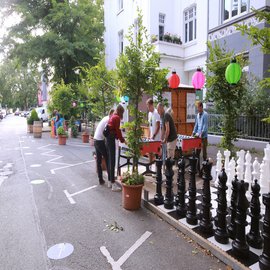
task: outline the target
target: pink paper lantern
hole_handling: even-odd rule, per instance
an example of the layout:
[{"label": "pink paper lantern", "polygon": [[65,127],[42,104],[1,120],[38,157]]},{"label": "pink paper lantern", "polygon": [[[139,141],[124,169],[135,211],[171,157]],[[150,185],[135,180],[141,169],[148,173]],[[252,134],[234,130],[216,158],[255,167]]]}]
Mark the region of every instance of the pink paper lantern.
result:
[{"label": "pink paper lantern", "polygon": [[199,67],[198,69],[197,67],[197,71],[193,74],[192,79],[192,83],[195,89],[199,89],[203,88],[205,81],[205,76]]}]

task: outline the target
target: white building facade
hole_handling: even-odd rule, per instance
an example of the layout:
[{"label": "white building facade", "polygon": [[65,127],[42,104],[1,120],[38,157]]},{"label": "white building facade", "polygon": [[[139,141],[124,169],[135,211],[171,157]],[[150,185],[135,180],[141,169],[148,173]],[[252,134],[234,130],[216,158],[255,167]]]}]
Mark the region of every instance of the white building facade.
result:
[{"label": "white building facade", "polygon": [[168,1],[162,0],[104,0],[105,33],[104,38],[105,42],[106,64],[109,69],[115,68],[117,58],[127,44],[125,37],[127,35],[129,26],[136,22],[137,16],[137,7],[142,11],[143,17],[143,22],[156,49],[161,54],[161,62],[160,67],[167,68],[171,71],[175,70],[181,79],[181,83],[191,85],[192,76],[198,66],[204,68],[207,55],[207,48],[206,44],[208,32],[208,0],[172,0]]},{"label": "white building facade", "polygon": [[245,71],[255,75],[259,80],[269,76],[267,69],[269,68],[270,56],[262,53],[260,45],[252,46],[251,42],[246,35],[244,36],[237,30],[235,24],[245,24],[248,26],[252,25],[261,28],[270,27],[264,22],[259,22],[255,17],[252,8],[259,10],[266,10],[270,11],[270,0],[209,0],[209,13],[210,15],[208,31],[208,40],[212,43],[216,41],[222,46],[225,46],[226,49],[232,51],[236,54],[243,54],[249,61],[249,66],[245,68]]}]

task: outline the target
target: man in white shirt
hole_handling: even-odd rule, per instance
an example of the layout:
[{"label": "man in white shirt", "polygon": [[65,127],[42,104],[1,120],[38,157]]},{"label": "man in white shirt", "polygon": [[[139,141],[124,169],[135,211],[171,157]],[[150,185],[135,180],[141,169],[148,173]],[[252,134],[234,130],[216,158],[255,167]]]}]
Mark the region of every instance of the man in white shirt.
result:
[{"label": "man in white shirt", "polygon": [[97,172],[100,184],[103,185],[105,182],[103,178],[102,168],[101,163],[102,165],[102,158],[106,159],[105,160],[106,165],[107,169],[107,174],[108,172],[108,156],[106,147],[105,142],[105,138],[103,134],[104,129],[108,122],[110,117],[114,112],[114,111],[115,110],[111,109],[108,116],[105,116],[99,123],[95,131],[94,138],[94,145],[96,152],[96,158]]},{"label": "man in white shirt", "polygon": [[152,99],[148,99],[146,104],[149,112],[148,114],[148,118],[150,134],[150,139],[154,140],[155,141],[160,141],[161,139],[160,119],[160,117],[157,111],[154,107],[154,103]]},{"label": "man in white shirt", "polygon": [[[148,111],[148,118],[150,135],[150,139],[154,141],[161,141],[161,134],[160,117],[157,111],[154,107],[154,104],[153,99],[149,98],[146,103]],[[149,161],[151,162],[153,161],[155,157],[153,153],[149,153]],[[148,167],[151,169],[152,166]]]}]

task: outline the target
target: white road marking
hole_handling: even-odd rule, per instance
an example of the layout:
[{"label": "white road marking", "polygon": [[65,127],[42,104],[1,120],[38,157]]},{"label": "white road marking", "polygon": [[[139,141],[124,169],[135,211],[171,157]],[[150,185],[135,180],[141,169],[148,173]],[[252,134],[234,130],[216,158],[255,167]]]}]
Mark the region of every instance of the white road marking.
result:
[{"label": "white road marking", "polygon": [[94,160],[89,160],[91,161],[79,162],[81,163],[71,164],[67,165],[53,169],[50,170],[52,174],[55,174],[55,171],[60,170],[62,169],[76,166],[89,163],[96,161]]},{"label": "white road marking", "polygon": [[100,247],[100,250],[103,255],[107,258],[107,260],[111,265],[113,270],[121,270],[121,267],[124,263],[131,255],[136,249],[137,249],[151,236],[152,232],[146,231],[128,250],[117,260],[119,261],[114,261],[109,252],[105,246]]},{"label": "white road marking", "polygon": [[63,191],[67,197],[71,204],[75,204],[76,203],[72,197],[79,194],[92,189],[97,187],[97,185],[93,185],[95,186],[92,186],[88,188],[82,190],[74,193],[72,194],[71,194],[66,190]]},{"label": "white road marking", "polygon": [[41,167],[41,164],[33,164],[29,166],[32,168],[36,168]]},{"label": "white road marking", "polygon": [[[55,174],[56,171],[59,170],[71,167],[77,166],[88,163],[94,162],[96,160],[91,160],[77,163],[75,164],[71,164],[60,162],[54,162],[57,160],[62,158],[64,157],[57,154],[51,154],[57,150],[47,149],[49,150],[41,154],[42,155],[50,157],[54,157],[53,158],[45,162],[59,165],[63,165],[63,166],[55,168],[50,170],[51,174]],[[38,148],[38,149],[42,149],[54,144],[49,144],[44,146]]]}]

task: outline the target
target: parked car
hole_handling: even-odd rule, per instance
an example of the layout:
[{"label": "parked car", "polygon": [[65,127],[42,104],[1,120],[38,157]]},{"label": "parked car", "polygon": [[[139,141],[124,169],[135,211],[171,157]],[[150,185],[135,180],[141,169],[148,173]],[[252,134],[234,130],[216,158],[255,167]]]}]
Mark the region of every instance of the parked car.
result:
[{"label": "parked car", "polygon": [[3,110],[2,108],[1,113],[4,119],[6,117],[7,113],[7,112],[4,108]]},{"label": "parked car", "polygon": [[17,108],[14,114],[15,116],[19,116],[20,114],[19,108]]},{"label": "parked car", "polygon": [[48,121],[48,118],[47,107],[39,107],[37,108],[36,109],[36,110],[38,114],[39,119],[44,122]]}]

